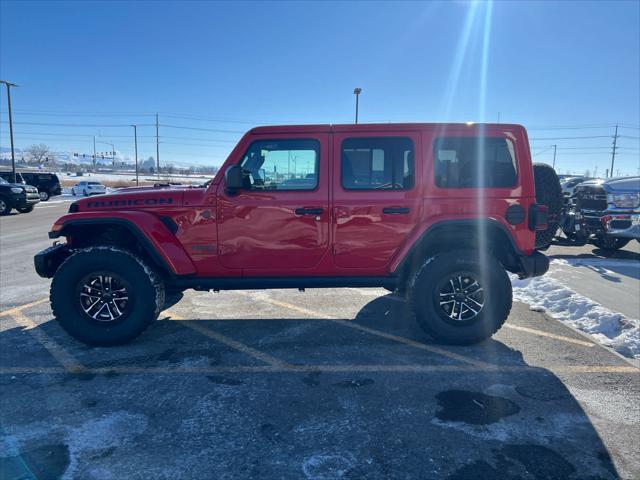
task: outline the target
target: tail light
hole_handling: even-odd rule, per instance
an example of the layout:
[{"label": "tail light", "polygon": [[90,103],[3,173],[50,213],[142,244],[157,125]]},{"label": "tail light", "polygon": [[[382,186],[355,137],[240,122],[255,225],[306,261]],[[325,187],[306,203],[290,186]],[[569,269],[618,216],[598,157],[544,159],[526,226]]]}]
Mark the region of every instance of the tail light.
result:
[{"label": "tail light", "polygon": [[529,211],[529,229],[535,231],[546,230],[548,227],[548,215],[549,217],[548,207],[545,205],[535,204],[531,204]]}]

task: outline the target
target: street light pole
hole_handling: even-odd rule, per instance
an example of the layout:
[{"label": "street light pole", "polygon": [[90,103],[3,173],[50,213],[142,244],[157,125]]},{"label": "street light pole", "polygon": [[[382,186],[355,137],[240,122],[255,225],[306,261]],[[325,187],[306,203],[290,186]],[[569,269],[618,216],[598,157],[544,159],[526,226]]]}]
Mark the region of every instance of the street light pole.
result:
[{"label": "street light pole", "polygon": [[359,105],[359,96],[362,90],[362,89],[358,87],[356,88],[355,88],[353,93],[356,95],[355,115],[355,121],[356,125],[358,123]]},{"label": "street light pole", "polygon": [[11,97],[10,94],[10,87],[17,87],[17,85],[0,79],[0,83],[6,84],[7,93],[8,109],[9,122],[10,138],[11,151],[12,167],[12,171],[13,183],[16,183],[15,154],[14,149],[13,129],[12,122]]},{"label": "street light pole", "polygon": [[160,180],[160,169],[159,148],[159,123],[158,114],[156,113],[156,148],[157,153],[156,158],[156,163],[158,180]]},{"label": "street light pole", "polygon": [[136,184],[136,186],[139,186],[139,181],[138,174],[139,176],[138,161],[137,140],[137,126],[135,125],[131,125],[134,129],[134,140],[135,160]]},{"label": "street light pole", "polygon": [[554,149],[554,153],[553,160],[552,168],[555,170],[556,157],[557,145],[552,145]]}]

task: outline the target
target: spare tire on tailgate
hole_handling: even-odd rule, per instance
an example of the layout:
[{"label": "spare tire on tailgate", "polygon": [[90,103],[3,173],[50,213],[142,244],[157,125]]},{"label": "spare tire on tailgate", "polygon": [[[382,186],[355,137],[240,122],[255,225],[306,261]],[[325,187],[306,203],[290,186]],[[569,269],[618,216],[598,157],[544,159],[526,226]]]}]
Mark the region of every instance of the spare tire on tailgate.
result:
[{"label": "spare tire on tailgate", "polygon": [[563,201],[563,195],[558,176],[553,168],[546,164],[538,163],[534,163],[533,167],[536,197],[536,203],[542,205],[546,205],[548,209],[548,229],[536,231],[536,249],[542,249],[548,247],[555,236],[560,224]]}]

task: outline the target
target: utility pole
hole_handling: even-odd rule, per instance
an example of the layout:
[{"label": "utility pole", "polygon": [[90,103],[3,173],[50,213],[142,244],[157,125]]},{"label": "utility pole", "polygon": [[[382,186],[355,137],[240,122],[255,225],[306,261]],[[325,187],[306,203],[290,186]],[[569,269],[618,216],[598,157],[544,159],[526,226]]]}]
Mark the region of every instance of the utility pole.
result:
[{"label": "utility pole", "polygon": [[598,165],[597,167],[597,164],[594,168],[594,178],[597,178]]},{"label": "utility pole", "polygon": [[158,180],[160,180],[160,169],[159,148],[159,125],[158,114],[156,114],[156,143],[157,157],[156,155],[157,172]]},{"label": "utility pole", "polygon": [[552,168],[555,170],[556,157],[557,145],[552,145],[554,149],[554,153],[553,158]]},{"label": "utility pole", "polygon": [[135,162],[136,182],[136,186],[139,186],[139,176],[138,159],[137,138],[137,126],[135,125],[131,125],[134,129],[134,140]]},{"label": "utility pole", "polygon": [[497,119],[497,123],[499,124],[500,122],[501,112],[498,112]]},{"label": "utility pole", "polygon": [[618,131],[618,124],[616,124],[614,137],[613,138],[612,158],[611,163],[611,167],[610,171],[612,177],[613,176],[614,168],[614,164],[617,145]]},{"label": "utility pole", "polygon": [[96,166],[96,137],[94,134],[93,139],[93,171],[95,174]]},{"label": "utility pole", "polygon": [[14,149],[14,142],[12,120],[11,100],[10,91],[10,87],[17,87],[17,85],[0,79],[0,83],[6,84],[7,93],[8,111],[9,121],[10,139],[11,151],[12,167],[12,171],[13,183],[16,183],[15,154]]},{"label": "utility pole", "polygon": [[359,96],[362,90],[362,89],[358,87],[359,88],[355,88],[353,93],[354,93],[356,97],[355,114],[355,123],[358,124],[359,103]]}]

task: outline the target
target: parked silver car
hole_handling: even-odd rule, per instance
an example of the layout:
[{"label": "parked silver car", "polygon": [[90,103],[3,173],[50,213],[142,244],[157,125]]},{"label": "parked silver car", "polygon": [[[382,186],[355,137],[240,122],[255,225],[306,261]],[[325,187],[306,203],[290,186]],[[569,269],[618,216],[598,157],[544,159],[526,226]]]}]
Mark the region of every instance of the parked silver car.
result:
[{"label": "parked silver car", "polygon": [[88,196],[98,194],[106,194],[106,187],[99,182],[95,181],[81,181],[72,187],[71,191],[72,195],[79,195]]}]

